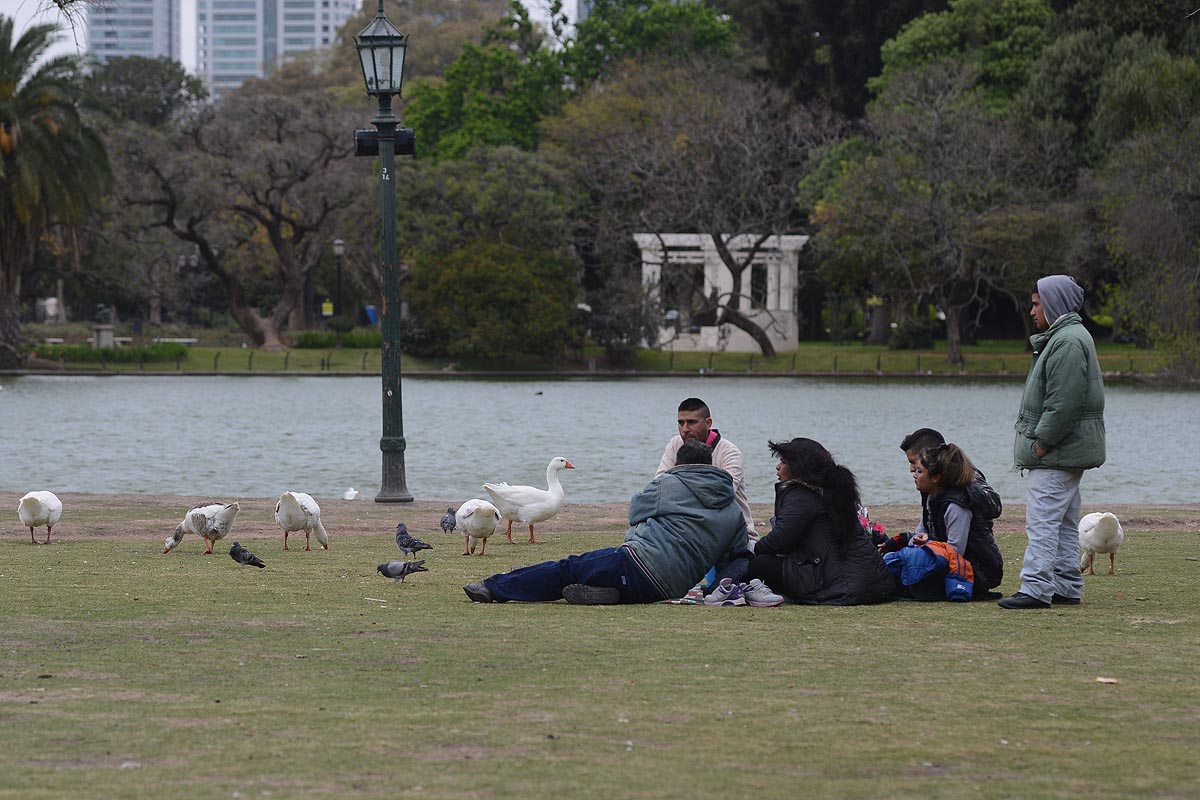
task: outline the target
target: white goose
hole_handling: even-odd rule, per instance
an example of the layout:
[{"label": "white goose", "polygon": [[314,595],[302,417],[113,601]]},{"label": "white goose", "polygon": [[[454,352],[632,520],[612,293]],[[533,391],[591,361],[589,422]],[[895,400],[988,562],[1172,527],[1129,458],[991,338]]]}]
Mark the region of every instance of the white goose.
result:
[{"label": "white goose", "polygon": [[320,518],[320,507],[310,495],[300,492],[285,491],[280,497],[275,509],[275,519],[284,534],[284,550],[288,550],[287,541],[290,532],[304,531],[306,538],[306,551],[311,550],[310,534],[315,534],[322,548],[329,550],[329,538]]},{"label": "white goose", "polygon": [[480,556],[486,553],[486,540],[496,531],[500,517],[500,511],[491,503],[481,499],[472,499],[462,504],[454,516],[456,527],[464,533],[465,540],[463,556],[474,553],[476,546],[481,543]]},{"label": "white goose", "polygon": [[23,496],[19,501],[18,508],[19,517],[24,527],[29,527],[31,536],[31,543],[38,544],[34,536],[34,528],[43,526],[47,526],[47,538],[45,544],[50,544],[52,527],[57,524],[61,516],[63,507],[61,502],[56,495],[48,491],[31,491]]},{"label": "white goose", "polygon": [[1081,518],[1078,528],[1081,552],[1080,569],[1088,574],[1094,575],[1093,562],[1096,553],[1108,553],[1110,558],[1110,567],[1109,574],[1115,574],[1115,554],[1122,544],[1124,536],[1123,529],[1117,517],[1110,512],[1093,512]]},{"label": "white goose", "polygon": [[556,457],[549,462],[546,472],[547,490],[529,486],[513,486],[506,483],[486,483],[483,487],[491,497],[502,516],[508,520],[506,535],[509,542],[513,544],[511,530],[514,520],[528,524],[530,535],[530,543],[537,543],[534,537],[534,523],[547,520],[556,515],[563,505],[565,494],[557,474],[563,469],[575,469],[573,465],[563,457]]},{"label": "white goose", "polygon": [[212,554],[215,543],[229,534],[240,507],[240,503],[234,502],[227,504],[217,503],[197,505],[188,511],[172,535],[165,540],[162,553],[168,553],[180,544],[185,534],[190,533],[200,536],[205,542],[205,554]]}]

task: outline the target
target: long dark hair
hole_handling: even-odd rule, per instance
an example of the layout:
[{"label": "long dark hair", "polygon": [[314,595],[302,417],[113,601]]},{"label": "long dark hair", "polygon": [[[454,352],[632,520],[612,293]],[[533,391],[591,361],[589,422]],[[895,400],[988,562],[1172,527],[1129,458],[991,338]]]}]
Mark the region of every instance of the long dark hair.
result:
[{"label": "long dark hair", "polygon": [[796,438],[788,442],[768,442],[770,451],[787,465],[790,479],[807,485],[820,495],[831,521],[840,546],[844,549],[851,538],[862,534],[858,520],[858,509],[860,505],[859,488],[854,474],[847,468],[836,463],[827,449],[817,441],[806,438]]}]

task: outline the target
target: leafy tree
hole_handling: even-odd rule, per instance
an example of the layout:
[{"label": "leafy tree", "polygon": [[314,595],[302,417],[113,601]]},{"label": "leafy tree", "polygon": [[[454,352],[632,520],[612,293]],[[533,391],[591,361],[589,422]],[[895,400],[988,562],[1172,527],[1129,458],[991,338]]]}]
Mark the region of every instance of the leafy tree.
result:
[{"label": "leafy tree", "polygon": [[180,112],[193,107],[207,98],[207,93],[200,79],[187,73],[180,63],[164,57],[150,59],[138,56],[116,58],[94,67],[87,81],[88,96],[95,110],[118,121],[132,121],[150,127],[164,125]]},{"label": "leafy tree", "polygon": [[856,119],[862,116],[869,98],[868,79],[879,74],[882,67],[880,52],[882,45],[897,34],[903,25],[924,13],[945,10],[945,0],[745,0],[723,0],[717,5],[728,10],[749,39],[748,51],[765,51],[765,71],[776,84],[789,91],[795,101],[804,104],[821,102],[840,114]]},{"label": "leafy tree", "polygon": [[55,225],[77,225],[102,195],[110,178],[108,158],[102,140],[81,116],[75,100],[81,93],[78,59],[63,56],[37,64],[52,42],[53,26],[33,26],[14,40],[14,20],[0,16],[0,366],[14,367],[19,361],[19,309],[22,272],[32,265],[43,231]]},{"label": "leafy tree", "polygon": [[951,0],[947,11],[922,15],[903,27],[899,34],[882,47],[883,72],[869,84],[876,93],[881,93],[895,76],[941,60],[952,60],[971,65],[977,72],[985,103],[992,109],[1003,109],[1026,82],[1031,64],[1048,41],[1047,27],[1053,15],[1046,0]]},{"label": "leafy tree", "polygon": [[446,69],[445,80],[439,84],[429,81],[420,82],[413,88],[405,116],[419,137],[421,154],[430,153],[435,158],[460,158],[474,145],[512,145],[529,150],[537,149],[538,123],[545,117],[558,111],[566,97],[558,54],[551,50],[520,4],[515,2],[499,25],[489,31],[482,45],[467,43],[458,59]]},{"label": "leafy tree", "polygon": [[1155,345],[1162,346],[1171,355],[1176,372],[1193,379],[1200,375],[1200,275],[1196,267],[1196,254],[1200,244],[1200,166],[1194,156],[1200,146],[1200,116],[1195,116],[1180,125],[1167,125],[1139,134],[1120,145],[1100,175],[1099,185],[1110,250],[1123,280],[1119,300],[1127,312],[1125,324]]},{"label": "leafy tree", "polygon": [[[869,114],[874,151],[859,163],[849,165],[844,176],[827,194],[814,215],[822,227],[823,247],[838,254],[835,264],[856,266],[862,271],[839,276],[851,286],[870,281],[872,290],[890,298],[901,308],[928,298],[946,314],[950,363],[962,363],[961,345],[970,327],[969,310],[986,303],[990,290],[1029,285],[1030,252],[1059,257],[1068,238],[1056,224],[1055,203],[1069,184],[1070,173],[1055,129],[1028,131],[988,113],[974,88],[978,76],[969,66],[942,63],[895,76]],[[1053,242],[1063,243],[1056,254]]]},{"label": "leafy tree", "polygon": [[577,87],[584,88],[597,79],[610,74],[626,59],[646,59],[693,58],[701,53],[723,60],[736,60],[736,27],[715,8],[704,2],[665,2],[661,0],[595,0],[590,5],[588,17],[577,26],[574,37],[565,42],[563,61],[565,70]]},{"label": "leafy tree", "polygon": [[[548,135],[571,166],[575,180],[603,225],[604,237],[627,243],[634,232],[690,232],[710,235],[734,283],[728,296],[696,300],[718,315],[717,324],[730,323],[751,334],[766,355],[775,352],[765,328],[741,312],[743,294],[748,292],[747,272],[756,254],[771,235],[794,232],[803,222],[795,202],[795,186],[806,173],[811,148],[826,135],[824,119],[790,106],[777,90],[764,83],[736,77],[722,64],[627,64],[625,70],[599,90],[576,99],[561,119],[547,123]],[[732,238],[746,236],[753,244],[741,255],[728,245]]]},{"label": "leafy tree", "polygon": [[530,251],[488,241],[471,243],[452,252],[422,260],[417,264],[407,294],[411,316],[407,348],[418,354],[440,354],[460,358],[505,359],[520,355],[552,356],[560,354],[571,337],[571,314],[576,301],[576,282],[567,259],[550,251]]},{"label": "leafy tree", "polygon": [[117,138],[121,155],[119,199],[145,216],[134,224],[163,228],[181,241],[195,247],[201,262],[224,286],[232,315],[256,346],[279,347],[284,327],[303,329],[312,317],[305,298],[314,268],[329,249],[329,242],[354,222],[344,214],[366,187],[361,168],[352,167],[352,145],[346,133],[353,125],[353,112],[338,105],[329,92],[281,95],[261,93],[252,89],[231,94],[219,107],[206,107],[171,132],[157,132],[137,126],[123,126]]},{"label": "leafy tree", "polygon": [[1093,123],[1093,131],[1097,149],[1107,150],[1125,138],[1166,125],[1177,127],[1200,112],[1200,67],[1192,57],[1171,55],[1159,41],[1149,41],[1139,34],[1122,38],[1115,49],[1113,62],[1100,81]]}]

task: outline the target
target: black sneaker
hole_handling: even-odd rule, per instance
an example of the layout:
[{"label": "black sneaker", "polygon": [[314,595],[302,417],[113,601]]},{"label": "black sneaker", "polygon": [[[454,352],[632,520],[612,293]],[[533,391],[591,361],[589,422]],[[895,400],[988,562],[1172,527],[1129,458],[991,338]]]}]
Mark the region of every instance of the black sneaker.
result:
[{"label": "black sneaker", "polygon": [[1018,592],[997,602],[997,605],[1006,609],[1024,609],[1037,608],[1042,609],[1051,607],[1051,603],[1039,599],[1021,592]]},{"label": "black sneaker", "polygon": [[482,582],[464,585],[463,589],[472,602],[477,603],[490,603],[495,602],[495,598],[489,588]]},{"label": "black sneaker", "polygon": [[1079,605],[1081,602],[1081,598],[1064,596],[1065,595],[1054,594],[1052,597],[1052,605]]},{"label": "black sneaker", "polygon": [[596,587],[583,584],[571,584],[564,587],[563,596],[568,604],[583,605],[613,605],[620,603],[620,593],[616,588],[606,587]]}]

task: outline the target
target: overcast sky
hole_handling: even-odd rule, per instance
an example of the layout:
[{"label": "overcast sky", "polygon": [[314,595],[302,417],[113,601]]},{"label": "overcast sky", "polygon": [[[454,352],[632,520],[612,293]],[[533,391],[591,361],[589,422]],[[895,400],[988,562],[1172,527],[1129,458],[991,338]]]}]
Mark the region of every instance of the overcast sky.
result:
[{"label": "overcast sky", "polygon": [[[0,13],[17,21],[17,36],[31,25],[43,22],[60,25],[59,40],[50,51],[54,55],[65,53],[82,54],[86,46],[86,10],[80,3],[78,16],[73,31],[70,22],[50,0],[0,0]],[[182,0],[182,27],[181,36],[182,62],[189,71],[195,71],[195,0]]]}]

